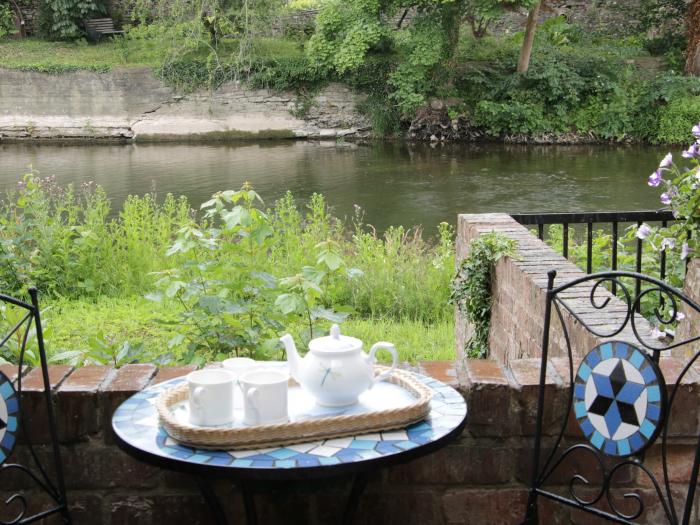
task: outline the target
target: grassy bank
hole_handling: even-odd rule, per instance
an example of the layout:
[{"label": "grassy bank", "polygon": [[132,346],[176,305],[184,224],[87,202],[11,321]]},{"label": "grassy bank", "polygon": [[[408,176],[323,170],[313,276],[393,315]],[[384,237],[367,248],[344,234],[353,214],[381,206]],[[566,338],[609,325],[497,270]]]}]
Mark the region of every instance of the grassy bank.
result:
[{"label": "grassy bank", "polygon": [[[47,333],[47,344],[50,355],[59,357],[65,352],[83,352],[83,362],[109,363],[109,359],[95,356],[98,350],[108,355],[111,347],[115,356],[126,341],[132,346],[143,345],[139,353],[142,360],[153,360],[158,356],[164,357],[166,362],[174,364],[178,362],[178,350],[168,349],[168,342],[179,333],[177,325],[164,325],[163,320],[176,321],[179,306],[174,303],[154,303],[138,296],[126,298],[102,297],[94,301],[49,299],[43,304],[46,312],[44,322]],[[343,333],[360,338],[365,344],[365,351],[372,344],[380,340],[395,342],[401,360],[408,362],[423,360],[449,360],[454,358],[454,323],[451,318],[432,323],[408,320],[357,318],[350,317],[342,326]],[[388,354],[380,352],[377,357],[383,361],[390,361]],[[281,352],[275,357],[284,358]]]},{"label": "grassy bank", "polygon": [[[443,224],[432,241],[402,227],[390,228],[382,237],[362,221],[361,208],[349,224],[331,216],[322,195],[314,195],[306,206],[298,205],[290,193],[267,208],[248,185],[239,191],[218,192],[198,213],[191,209],[186,199],[170,196],[158,202],[152,195],[128,198],[119,213],[114,215],[104,191],[89,184],[77,189],[28,175],[0,205],[0,289],[20,296],[30,283],[40,288],[50,350],[54,361],[76,364],[152,361],[163,363],[200,363],[233,355],[250,355],[259,359],[275,359],[283,356],[276,338],[289,330],[304,347],[310,338],[325,334],[333,322],[344,322],[344,331],[362,338],[368,344],[382,339],[395,342],[404,361],[453,356],[452,310],[448,303],[453,256],[452,229]],[[16,361],[16,348],[4,348],[3,359]],[[11,309],[0,312],[8,327],[15,317]]]},{"label": "grassy bank", "polygon": [[162,51],[155,46],[149,46],[147,41],[137,42],[118,38],[95,45],[89,45],[84,42],[52,42],[36,39],[12,40],[0,41],[0,67],[57,74],[71,71],[84,70],[101,72],[108,71],[116,67],[156,67],[163,59]]}]

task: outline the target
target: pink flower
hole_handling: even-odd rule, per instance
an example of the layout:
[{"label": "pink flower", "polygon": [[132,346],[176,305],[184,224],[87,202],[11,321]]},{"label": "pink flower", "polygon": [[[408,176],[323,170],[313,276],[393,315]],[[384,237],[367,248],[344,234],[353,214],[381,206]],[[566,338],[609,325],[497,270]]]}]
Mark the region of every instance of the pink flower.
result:
[{"label": "pink flower", "polygon": [[691,251],[687,243],[683,243],[682,245],[681,254],[681,259],[686,260],[689,255]]},{"label": "pink flower", "polygon": [[691,159],[700,156],[700,144],[696,143],[692,145],[686,150],[681,153],[683,158]]},{"label": "pink flower", "polygon": [[662,160],[659,166],[659,169],[666,169],[670,167],[673,163],[673,158],[671,153],[668,153]]},{"label": "pink flower", "polygon": [[663,238],[660,246],[661,250],[669,249],[673,249],[675,246],[675,239],[671,238]]},{"label": "pink flower", "polygon": [[663,181],[660,168],[658,169],[648,177],[648,185],[652,187],[658,187],[661,183]]},{"label": "pink flower", "polygon": [[697,139],[700,140],[700,123],[696,124],[698,125],[693,126],[692,131],[693,136]]},{"label": "pink flower", "polygon": [[651,230],[650,226],[645,223],[642,223],[644,224],[640,225],[636,233],[636,237],[640,239],[645,239],[650,235],[651,231]]},{"label": "pink flower", "polygon": [[654,327],[651,332],[651,337],[658,340],[664,339],[667,335],[665,331],[661,330],[658,330],[658,329]]}]

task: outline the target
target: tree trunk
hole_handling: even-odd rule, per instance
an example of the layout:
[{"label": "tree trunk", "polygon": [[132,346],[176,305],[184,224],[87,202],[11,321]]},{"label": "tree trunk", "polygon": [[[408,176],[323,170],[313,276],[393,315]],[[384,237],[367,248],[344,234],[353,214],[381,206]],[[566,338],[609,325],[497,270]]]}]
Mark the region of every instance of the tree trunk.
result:
[{"label": "tree trunk", "polygon": [[700,76],[700,0],[693,0],[687,11],[686,20],[688,35],[688,44],[687,51],[686,72],[689,74]]},{"label": "tree trunk", "polygon": [[[537,20],[542,2],[538,2],[531,10],[528,16],[523,44],[521,50],[517,66],[517,73],[523,73],[528,70],[537,26]],[[700,0],[696,0],[696,2],[700,2]]]}]

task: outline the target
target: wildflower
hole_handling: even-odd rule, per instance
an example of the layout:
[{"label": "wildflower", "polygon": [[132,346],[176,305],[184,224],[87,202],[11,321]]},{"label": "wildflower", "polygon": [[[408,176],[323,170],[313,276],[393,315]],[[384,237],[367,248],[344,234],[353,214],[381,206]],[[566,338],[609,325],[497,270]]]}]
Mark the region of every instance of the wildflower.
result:
[{"label": "wildflower", "polygon": [[645,223],[641,224],[643,225],[640,225],[636,233],[636,237],[640,239],[645,239],[650,235],[651,231],[651,230],[650,226]]},{"label": "wildflower", "polygon": [[700,140],[700,123],[696,124],[698,125],[693,126],[692,131],[693,136],[697,139]]},{"label": "wildflower", "polygon": [[651,337],[654,339],[660,340],[665,338],[667,334],[664,330],[658,330],[658,329],[654,327],[651,332]]},{"label": "wildflower", "polygon": [[[675,319],[679,321],[680,321],[684,320],[686,316],[682,312],[678,311],[676,314]],[[669,315],[673,316],[673,310],[669,310]]]},{"label": "wildflower", "polygon": [[661,183],[663,181],[660,168],[659,170],[658,168],[655,172],[650,175],[648,181],[648,185],[654,187],[658,187]]},{"label": "wildflower", "polygon": [[675,248],[675,239],[671,238],[663,238],[660,246],[660,250],[671,249]]},{"label": "wildflower", "polygon": [[665,192],[660,195],[660,199],[661,203],[665,205],[669,205],[671,202],[671,195],[668,193]]},{"label": "wildflower", "polygon": [[691,145],[688,149],[682,152],[682,157],[687,159],[691,159],[700,156],[700,144],[698,143],[694,143],[696,144]]},{"label": "wildflower", "polygon": [[681,253],[681,259],[685,260],[689,256],[690,252],[691,251],[689,246],[686,242],[682,244]]},{"label": "wildflower", "polygon": [[668,153],[662,160],[659,166],[659,169],[666,169],[670,167],[673,163],[672,153]]}]

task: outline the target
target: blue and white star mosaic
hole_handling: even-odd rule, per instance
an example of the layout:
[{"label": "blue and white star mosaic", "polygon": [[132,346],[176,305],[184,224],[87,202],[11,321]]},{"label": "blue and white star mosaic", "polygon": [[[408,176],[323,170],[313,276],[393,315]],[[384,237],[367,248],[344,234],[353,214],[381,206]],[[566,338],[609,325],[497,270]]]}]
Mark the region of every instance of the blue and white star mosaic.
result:
[{"label": "blue and white star mosaic", "polygon": [[623,457],[638,453],[653,443],[663,422],[666,391],[663,376],[656,365],[645,352],[625,342],[616,341],[602,344],[594,348],[584,359],[577,372],[574,388],[574,410],[579,425],[589,442],[606,455]]},{"label": "blue and white star mosaic", "polygon": [[0,371],[0,465],[4,463],[14,448],[16,441],[16,435],[18,427],[19,405],[18,398],[12,383],[10,379]]},{"label": "blue and white star mosaic", "polygon": [[209,450],[193,448],[179,443],[173,439],[159,426],[155,401],[160,392],[185,382],[185,377],[171,380],[151,387],[129,398],[115,412],[112,419],[113,428],[121,439],[132,446],[153,455],[196,464],[204,464],[224,468],[276,469],[315,467],[370,460],[399,453],[438,440],[459,426],[465,420],[467,409],[465,401],[460,393],[441,382],[426,376],[415,375],[434,392],[429,417],[404,429],[310,442],[289,446],[248,450]]}]

